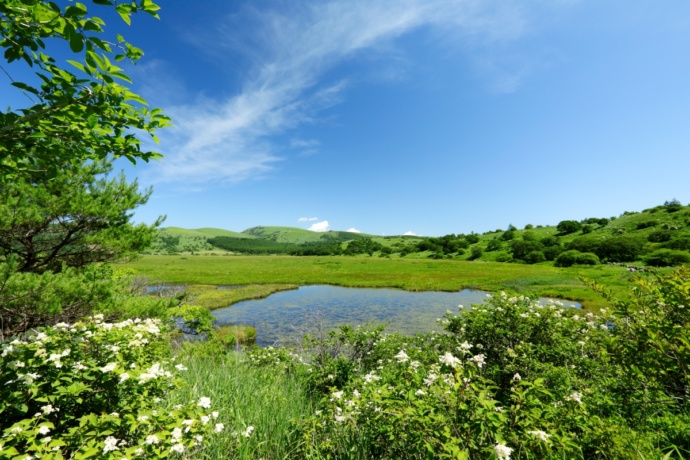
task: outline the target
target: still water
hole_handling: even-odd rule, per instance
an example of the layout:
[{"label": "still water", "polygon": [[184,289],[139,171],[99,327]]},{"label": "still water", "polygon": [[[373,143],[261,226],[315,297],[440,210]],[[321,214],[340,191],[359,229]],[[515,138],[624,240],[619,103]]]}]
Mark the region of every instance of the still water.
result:
[{"label": "still water", "polygon": [[[443,330],[437,321],[449,310],[456,315],[459,305],[467,306],[484,302],[487,292],[468,289],[456,292],[415,292],[393,289],[349,288],[322,285],[302,286],[296,290],[275,293],[264,299],[244,301],[223,309],[214,310],[212,314],[217,318],[217,324],[249,324],[257,328],[257,345],[283,344],[300,339],[307,332],[316,333],[320,328],[326,331],[339,325],[363,325],[368,323],[387,324],[386,331],[408,334],[424,333]],[[564,301],[565,305],[580,306],[576,302]]]}]

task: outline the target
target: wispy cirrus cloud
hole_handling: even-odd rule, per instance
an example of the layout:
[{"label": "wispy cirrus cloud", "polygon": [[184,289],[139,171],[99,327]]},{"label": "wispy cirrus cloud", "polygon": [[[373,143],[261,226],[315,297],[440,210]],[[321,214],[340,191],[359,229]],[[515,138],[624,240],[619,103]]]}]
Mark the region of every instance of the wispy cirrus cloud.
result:
[{"label": "wispy cirrus cloud", "polygon": [[[202,45],[216,55],[241,53],[250,67],[244,74],[246,79],[237,93],[222,100],[201,99],[193,103],[170,107],[167,111],[175,121],[175,127],[163,132],[161,149],[167,158],[152,170],[151,181],[207,185],[231,183],[264,176],[286,158],[273,137],[303,125],[314,123],[323,110],[340,102],[348,85],[347,79],[329,80],[326,74],[336,66],[364,52],[384,54],[394,52],[396,39],[421,28],[429,29],[445,45],[465,47],[468,42],[498,42],[515,39],[523,34],[525,29],[524,2],[513,0],[334,0],[291,2],[278,9],[247,7],[234,15],[234,21],[244,27],[209,27]],[[290,148],[300,150],[302,154],[314,154],[319,145],[318,140],[294,140]],[[504,89],[513,90],[519,82],[511,79]]]}]

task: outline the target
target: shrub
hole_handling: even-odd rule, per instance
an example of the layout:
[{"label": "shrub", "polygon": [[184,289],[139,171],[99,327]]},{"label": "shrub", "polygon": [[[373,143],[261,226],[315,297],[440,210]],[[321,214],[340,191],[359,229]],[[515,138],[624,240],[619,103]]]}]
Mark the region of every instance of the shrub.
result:
[{"label": "shrub", "polygon": [[670,240],[673,234],[669,231],[658,230],[660,231],[655,231],[649,234],[647,239],[651,242],[658,243],[666,242]]},{"label": "shrub", "polygon": [[605,239],[601,241],[595,252],[602,261],[613,262],[627,262],[636,260],[643,249],[643,244],[638,238],[632,237],[619,236]]},{"label": "shrub", "polygon": [[501,240],[497,239],[498,238],[493,238],[488,242],[486,250],[489,252],[493,251],[500,250],[502,246]]},{"label": "shrub", "polygon": [[593,230],[593,229],[592,225],[587,224],[582,226],[582,234],[588,234],[592,232]]},{"label": "shrub", "polygon": [[508,230],[501,235],[501,239],[504,241],[508,241],[514,239],[515,235],[515,231],[511,230]]},{"label": "shrub", "polygon": [[[0,458],[14,457],[22,454],[46,458],[106,458],[138,457],[159,458],[179,452],[193,452],[199,448],[204,437],[212,433],[217,412],[210,412],[211,399],[202,398],[171,409],[164,406],[165,397],[177,384],[170,360],[166,359],[169,348],[167,337],[156,320],[129,320],[118,323],[103,323],[101,315],[89,320],[72,324],[60,323],[51,328],[43,328],[20,339],[3,342],[0,366],[0,418],[4,427],[0,450]],[[184,366],[177,365],[175,373],[184,371]],[[222,425],[215,425],[216,431],[222,431]]]},{"label": "shrub", "polygon": [[564,235],[572,233],[579,231],[583,227],[580,223],[574,220],[563,220],[557,225],[557,229],[560,234]]},{"label": "shrub", "polygon": [[479,246],[472,246],[471,250],[470,259],[471,260],[475,260],[479,258],[483,255],[483,251],[481,247]]},{"label": "shrub", "polygon": [[676,266],[690,263],[690,253],[683,251],[665,249],[661,249],[653,252],[644,259],[647,265],[659,267],[672,266]]},{"label": "shrub", "polygon": [[524,258],[525,262],[529,264],[533,264],[542,262],[546,261],[546,257],[542,251],[535,250],[528,253]]},{"label": "shrub", "polygon": [[517,239],[510,242],[510,246],[512,253],[514,259],[525,260],[526,256],[531,252],[537,251],[541,251],[545,248],[543,246],[540,242],[533,240],[525,240]]},{"label": "shrub", "polygon": [[535,227],[531,224],[526,224],[524,228],[526,230],[532,229]]},{"label": "shrub", "polygon": [[475,244],[479,242],[479,236],[473,233],[469,235],[467,235],[463,238],[470,244]]},{"label": "shrub", "polygon": [[599,265],[600,261],[597,255],[592,253],[581,253],[576,256],[576,264],[585,265]]},{"label": "shrub", "polygon": [[672,238],[665,246],[670,249],[683,250],[690,250],[690,235],[680,235]]},{"label": "shrub", "polygon": [[659,222],[655,220],[651,220],[649,221],[639,222],[635,225],[638,230],[652,227],[656,226]]},{"label": "shrub", "polygon": [[555,260],[558,255],[561,254],[564,250],[560,245],[556,245],[554,246],[548,246],[544,248],[543,252],[547,260],[551,261]]},{"label": "shrub", "polygon": [[577,260],[577,258],[581,253],[576,250],[568,250],[563,252],[556,257],[555,262],[555,266],[560,267],[569,267],[575,264]]}]

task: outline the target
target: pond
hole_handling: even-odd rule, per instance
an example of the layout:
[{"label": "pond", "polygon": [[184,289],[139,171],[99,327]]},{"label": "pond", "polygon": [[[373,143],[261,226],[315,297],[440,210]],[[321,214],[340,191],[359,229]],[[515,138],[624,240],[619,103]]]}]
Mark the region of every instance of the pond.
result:
[{"label": "pond", "polygon": [[[283,344],[298,340],[307,332],[316,333],[320,329],[327,331],[340,325],[388,324],[386,331],[410,335],[443,330],[437,320],[449,311],[456,315],[459,304],[468,307],[472,304],[482,303],[486,298],[487,292],[468,289],[456,292],[413,292],[395,289],[349,288],[324,285],[303,286],[296,290],[277,292],[263,299],[240,302],[229,307],[212,311],[217,324],[249,324],[257,329],[257,345]],[[580,307],[576,302],[562,301],[565,305]]]}]

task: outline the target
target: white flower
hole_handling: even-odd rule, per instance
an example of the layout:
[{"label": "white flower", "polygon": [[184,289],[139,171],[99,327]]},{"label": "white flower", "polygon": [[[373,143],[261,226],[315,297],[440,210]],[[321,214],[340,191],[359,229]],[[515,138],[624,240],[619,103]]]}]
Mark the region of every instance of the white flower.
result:
[{"label": "white flower", "polygon": [[515,381],[521,381],[522,379],[522,378],[519,373],[517,373],[513,376],[512,380]]},{"label": "white flower", "polygon": [[335,417],[335,421],[338,422],[343,422],[345,419],[345,417],[341,415],[336,415]]},{"label": "white flower", "polygon": [[403,351],[405,350],[401,350],[398,354],[393,357],[399,362],[402,363],[409,361],[409,356]]},{"label": "white flower", "polygon": [[47,426],[44,425],[39,427],[38,432],[43,435],[48,434],[46,433],[50,432],[50,428]]},{"label": "white flower", "polygon": [[183,434],[181,429],[178,427],[179,428],[174,428],[171,434],[171,436],[174,442],[178,442],[181,437],[182,439]]},{"label": "white flower", "polygon": [[174,367],[180,371],[185,371],[189,369],[185,366],[181,364],[178,364]]},{"label": "white flower", "polygon": [[148,416],[144,415],[137,417],[137,421],[142,422],[146,422],[149,418]]},{"label": "white flower", "polygon": [[435,381],[438,377],[439,376],[433,373],[430,373],[424,380],[424,384],[428,386],[431,386]]},{"label": "white flower", "polygon": [[217,411],[213,411],[211,414],[211,415],[213,419],[217,419],[219,415],[219,412]]},{"label": "white flower", "polygon": [[103,449],[104,454],[105,453],[111,451],[119,450],[118,446],[117,448],[118,439],[112,436],[108,436],[105,440],[105,445]]},{"label": "white flower", "polygon": [[415,393],[417,395],[422,396],[426,394],[422,389],[418,389]]},{"label": "white flower", "polygon": [[181,453],[185,451],[185,447],[183,444],[179,443],[174,445],[170,448],[171,453],[172,452],[176,452]]},{"label": "white flower", "polygon": [[505,444],[498,443],[494,446],[494,450],[499,460],[509,460],[513,449],[505,445]]},{"label": "white flower", "polygon": [[147,436],[144,442],[145,444],[154,445],[155,445],[159,444],[160,440],[159,439],[156,435],[151,435]]},{"label": "white flower", "polygon": [[439,358],[440,363],[445,364],[453,368],[455,368],[460,364],[460,360],[452,355],[450,352],[446,352],[444,355]]},{"label": "white flower", "polygon": [[104,373],[112,372],[116,367],[118,363],[112,362],[110,363],[109,363],[105,366],[100,368],[100,371]]},{"label": "white flower", "polygon": [[224,430],[224,424],[222,423],[217,423],[215,426],[214,431],[218,433]]},{"label": "white flower", "polygon": [[480,368],[483,367],[483,366],[485,362],[485,355],[483,354],[479,354],[472,357],[471,360],[476,362],[478,367]]},{"label": "white flower", "polygon": [[49,405],[42,406],[41,409],[44,414],[51,414],[49,413],[55,412],[55,409],[52,405],[48,404]]},{"label": "white flower", "polygon": [[120,377],[120,383],[122,383],[128,379],[130,378],[129,374],[125,372],[125,373],[120,374],[119,379]]},{"label": "white flower", "polygon": [[202,423],[202,425],[206,425],[210,420],[210,417],[206,415],[204,415],[200,417],[200,419]]},{"label": "white flower", "polygon": [[211,407],[211,399],[208,397],[201,397],[198,403],[197,404],[198,407],[206,408],[207,409]]},{"label": "white flower", "polygon": [[543,441],[547,442],[549,437],[550,437],[550,434],[540,430],[536,430],[534,431],[528,431],[528,433],[533,435],[539,439]]},{"label": "white flower", "polygon": [[564,399],[574,401],[581,404],[582,403],[581,398],[582,395],[578,392],[574,392],[569,396]]},{"label": "white flower", "polygon": [[344,392],[342,391],[337,391],[332,393],[333,398],[338,399],[340,399],[343,395]]},{"label": "white flower", "polygon": [[243,431],[242,435],[247,438],[249,438],[251,435],[252,431],[254,431],[254,427],[250,425],[250,426],[247,427],[245,431]]}]

